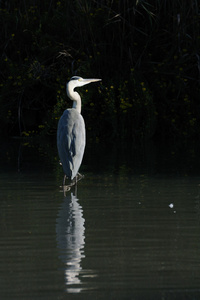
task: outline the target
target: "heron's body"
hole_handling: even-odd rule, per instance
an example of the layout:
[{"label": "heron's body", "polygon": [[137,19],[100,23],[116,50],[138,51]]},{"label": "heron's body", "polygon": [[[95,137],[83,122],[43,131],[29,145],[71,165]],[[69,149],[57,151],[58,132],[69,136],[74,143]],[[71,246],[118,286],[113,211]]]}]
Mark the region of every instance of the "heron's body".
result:
[{"label": "heron's body", "polygon": [[64,112],[59,121],[58,126],[57,141],[58,151],[60,159],[65,175],[71,179],[73,179],[77,174],[82,161],[83,156],[85,147],[85,125],[84,120],[81,114],[75,109],[71,108],[64,111]]},{"label": "heron's body", "polygon": [[99,81],[101,79],[84,79],[80,77],[72,77],[72,79],[68,82],[67,87],[67,93],[70,99],[73,100],[73,107],[70,109],[66,109],[60,119],[58,124],[57,135],[57,146],[60,159],[65,175],[71,179],[73,179],[77,174],[81,164],[83,157],[86,141],[85,125],[84,120],[81,114],[81,98],[79,94],[74,90],[75,87],[82,86],[91,82]]}]

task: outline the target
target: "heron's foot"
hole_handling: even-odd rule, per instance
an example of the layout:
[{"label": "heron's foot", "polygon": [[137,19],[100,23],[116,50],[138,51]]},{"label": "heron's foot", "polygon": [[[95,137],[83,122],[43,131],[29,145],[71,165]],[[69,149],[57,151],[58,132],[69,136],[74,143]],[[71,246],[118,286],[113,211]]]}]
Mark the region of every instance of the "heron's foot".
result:
[{"label": "heron's foot", "polygon": [[64,187],[63,185],[63,190],[64,194],[69,191],[70,191],[71,187],[72,186],[66,185]]}]

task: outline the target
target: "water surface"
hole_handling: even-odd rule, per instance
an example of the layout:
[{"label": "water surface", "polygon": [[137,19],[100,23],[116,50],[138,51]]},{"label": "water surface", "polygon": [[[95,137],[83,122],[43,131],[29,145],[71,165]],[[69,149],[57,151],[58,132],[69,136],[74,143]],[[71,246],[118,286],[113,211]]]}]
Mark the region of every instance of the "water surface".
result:
[{"label": "water surface", "polygon": [[0,299],[153,299],[200,299],[200,185],[199,162],[196,151],[188,150],[182,153],[172,150],[167,154],[154,147],[148,152],[135,149],[123,156],[119,151],[111,156],[101,151],[92,156],[89,148],[82,167],[85,177],[77,186],[64,194],[59,186],[62,181],[62,171],[57,164],[55,148],[46,153],[33,147],[18,147],[21,143],[15,143],[15,147],[8,147],[1,160],[0,183]]}]

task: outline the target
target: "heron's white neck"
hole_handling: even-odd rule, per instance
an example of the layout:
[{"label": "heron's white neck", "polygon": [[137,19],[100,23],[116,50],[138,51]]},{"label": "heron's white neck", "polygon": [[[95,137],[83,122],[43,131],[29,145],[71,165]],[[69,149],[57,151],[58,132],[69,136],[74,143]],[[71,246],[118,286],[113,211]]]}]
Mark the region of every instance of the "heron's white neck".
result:
[{"label": "heron's white neck", "polygon": [[68,97],[73,101],[73,105],[72,107],[78,111],[80,114],[81,112],[81,98],[79,94],[77,93],[79,92],[74,91],[74,89],[75,87],[69,82],[67,85],[66,89]]}]

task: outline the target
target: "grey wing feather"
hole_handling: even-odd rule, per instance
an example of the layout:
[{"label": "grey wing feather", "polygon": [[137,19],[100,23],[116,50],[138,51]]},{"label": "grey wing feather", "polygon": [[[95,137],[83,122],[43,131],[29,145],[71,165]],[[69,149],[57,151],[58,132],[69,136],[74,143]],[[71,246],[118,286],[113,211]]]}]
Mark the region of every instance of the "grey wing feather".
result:
[{"label": "grey wing feather", "polygon": [[60,119],[58,124],[57,137],[57,144],[59,155],[63,168],[65,174],[72,179],[76,176],[80,167],[82,160],[84,152],[85,144],[85,126],[83,118],[76,110],[72,108],[73,109],[67,109],[63,114]]}]

